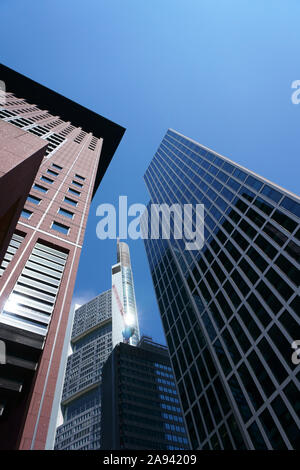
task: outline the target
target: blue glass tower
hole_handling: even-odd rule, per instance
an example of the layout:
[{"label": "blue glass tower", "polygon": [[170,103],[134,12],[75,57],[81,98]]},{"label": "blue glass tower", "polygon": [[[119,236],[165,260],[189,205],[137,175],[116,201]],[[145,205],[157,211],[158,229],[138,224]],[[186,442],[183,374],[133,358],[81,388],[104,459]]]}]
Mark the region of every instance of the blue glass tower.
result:
[{"label": "blue glass tower", "polygon": [[205,204],[204,245],[201,250],[186,250],[184,239],[176,239],[172,230],[170,239],[145,239],[145,246],[163,325],[191,442],[194,449],[299,449],[299,383],[300,365],[292,361],[292,342],[300,338],[299,320],[300,198],[289,192],[173,130],[168,130],[145,174],[145,181],[153,204]]}]

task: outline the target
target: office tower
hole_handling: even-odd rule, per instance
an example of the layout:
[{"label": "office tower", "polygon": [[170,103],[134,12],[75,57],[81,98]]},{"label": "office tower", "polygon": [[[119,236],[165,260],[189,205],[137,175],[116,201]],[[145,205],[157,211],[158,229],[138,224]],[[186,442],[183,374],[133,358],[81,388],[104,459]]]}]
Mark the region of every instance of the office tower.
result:
[{"label": "office tower", "polygon": [[[2,413],[0,420],[1,447],[11,449],[44,449],[46,441],[53,399],[75,279],[91,200],[94,195],[124,132],[123,128],[45,87],[1,65],[0,78],[5,82],[7,91],[0,110],[0,116],[7,124],[23,131],[24,156],[30,149],[31,135],[40,139],[41,147],[47,144],[46,152],[37,174],[1,267],[0,292],[0,339],[6,343],[7,355],[7,364],[0,366],[0,400]],[[12,145],[11,154],[16,148]]]},{"label": "office tower", "polygon": [[47,143],[39,138],[13,125],[0,120],[0,139],[1,143],[0,154],[0,264],[2,262],[12,236],[17,224],[37,172],[44,156],[47,147]]},{"label": "office tower", "polygon": [[121,342],[116,346],[103,367],[102,378],[103,382],[102,401],[102,449],[108,450],[127,449],[144,449],[179,450],[190,449],[185,429],[173,374],[167,348],[154,342],[150,338],[143,336],[136,347]]},{"label": "office tower", "polygon": [[135,296],[134,284],[130,258],[129,248],[127,244],[118,240],[117,243],[117,263],[112,268],[112,337],[113,347],[124,340],[132,345],[136,345],[139,340],[139,328]]},{"label": "office tower", "polygon": [[60,450],[72,450],[99,449],[100,445],[101,410],[101,374],[102,366],[112,350],[112,334],[111,289],[102,293],[75,311],[74,321],[71,340],[72,354],[68,357],[61,405],[64,423],[58,427],[56,436],[55,449]]},{"label": "office tower", "polygon": [[123,341],[134,345],[139,337],[138,323],[134,287],[129,248],[127,244],[117,240],[117,264],[112,266],[112,289],[101,294],[75,311],[71,342],[72,354],[68,357],[61,403],[64,422],[57,430],[55,445],[55,449],[62,450],[74,450],[99,449],[100,445],[101,413],[101,376],[103,364],[111,353],[114,346]]},{"label": "office tower", "polygon": [[289,192],[173,130],[168,130],[145,174],[145,181],[151,197],[151,203],[162,204],[205,204],[205,241],[202,250],[185,250],[185,239],[146,239],[145,245],[158,303],[191,442],[193,449],[266,449],[299,448],[299,366],[292,361],[292,341],[299,339],[299,248],[300,233],[299,222],[300,210],[299,197]]}]

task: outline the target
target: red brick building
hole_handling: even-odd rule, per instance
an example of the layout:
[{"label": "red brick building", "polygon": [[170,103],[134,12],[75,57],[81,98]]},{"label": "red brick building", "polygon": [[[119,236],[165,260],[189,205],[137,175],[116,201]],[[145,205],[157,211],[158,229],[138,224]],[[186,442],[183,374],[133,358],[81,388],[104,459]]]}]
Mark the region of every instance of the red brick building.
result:
[{"label": "red brick building", "polygon": [[[45,445],[60,361],[76,275],[91,200],[124,133],[124,129],[116,124],[15,72],[1,65],[0,78],[6,85],[6,102],[0,106],[0,117],[11,130],[11,143],[6,140],[7,152],[17,153],[14,141],[18,139],[37,150],[39,157],[48,145],[9,245],[0,269],[0,339],[6,343],[6,365],[0,365],[0,447],[11,449],[43,449]],[[17,178],[12,195],[21,187],[22,179]],[[4,145],[0,130],[0,147]]]}]

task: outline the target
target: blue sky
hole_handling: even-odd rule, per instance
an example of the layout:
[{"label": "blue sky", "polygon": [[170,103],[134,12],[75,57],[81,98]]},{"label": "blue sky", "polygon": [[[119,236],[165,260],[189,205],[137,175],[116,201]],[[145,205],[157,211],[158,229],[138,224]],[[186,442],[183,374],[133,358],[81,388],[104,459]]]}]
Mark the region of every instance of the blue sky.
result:
[{"label": "blue sky", "polygon": [[[93,297],[110,286],[110,267],[116,260],[116,241],[99,241],[96,236],[96,207],[103,202],[117,204],[119,195],[127,195],[129,204],[148,201],[143,175],[162,138],[169,127],[177,130],[293,192],[299,193],[299,157],[300,105],[291,104],[292,82],[300,78],[299,54],[300,36],[299,26],[300,0],[84,0],[26,0],[1,0],[1,46],[0,55],[3,63],[127,128],[125,135],[92,203],[75,289],[75,298],[80,302]],[[159,341],[164,340],[148,266],[142,241],[129,241],[132,259],[141,331]]]}]

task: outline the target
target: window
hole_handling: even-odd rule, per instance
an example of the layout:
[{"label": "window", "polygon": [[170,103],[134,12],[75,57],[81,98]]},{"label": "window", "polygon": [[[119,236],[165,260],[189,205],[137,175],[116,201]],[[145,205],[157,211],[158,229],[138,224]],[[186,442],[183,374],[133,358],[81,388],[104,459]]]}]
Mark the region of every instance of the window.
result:
[{"label": "window", "polygon": [[52,163],[52,166],[57,169],[60,170],[64,169],[60,166],[54,163]]},{"label": "window", "polygon": [[30,195],[27,197],[27,201],[37,205],[40,204],[41,200],[41,199],[32,195]]},{"label": "window", "polygon": [[300,217],[300,204],[297,202],[288,197],[285,197],[281,203],[280,205],[286,209],[290,212],[298,217]]},{"label": "window", "polygon": [[50,169],[47,169],[47,173],[53,175],[54,176],[58,176],[58,173]]},{"label": "window", "polygon": [[68,191],[69,192],[77,196],[80,196],[81,193],[78,191],[71,188],[69,188]]},{"label": "window", "polygon": [[55,181],[43,175],[40,177],[41,180],[50,184],[51,184]]},{"label": "window", "polygon": [[75,177],[84,181],[85,179],[86,178],[78,174],[75,174]]},{"label": "window", "polygon": [[261,192],[263,194],[274,201],[274,202],[278,202],[281,198],[282,195],[277,191],[267,185],[265,185]]},{"label": "window", "polygon": [[46,193],[48,192],[48,189],[40,185],[36,184],[34,184],[33,187],[33,189],[37,190],[41,192]]},{"label": "window", "polygon": [[65,196],[64,198],[64,202],[65,202],[73,206],[77,206],[78,202],[77,204],[77,201],[74,200]]},{"label": "window", "polygon": [[78,182],[74,180],[73,179],[72,184],[73,184],[79,187],[83,187],[83,184]]},{"label": "window", "polygon": [[23,209],[21,213],[21,217],[28,219],[31,217],[32,213],[32,212],[26,209]]},{"label": "window", "polygon": [[34,247],[30,256],[11,293],[9,298],[10,302],[5,305],[5,311],[2,312],[3,318],[3,322],[9,325],[13,324],[23,330],[27,330],[42,336],[46,336],[48,325],[50,321],[64,269],[67,257],[66,252],[52,248],[47,245],[37,242]]},{"label": "window", "polygon": [[64,216],[72,219],[74,215],[74,213],[63,208],[59,208],[58,213],[59,214],[63,215]]},{"label": "window", "polygon": [[62,224],[54,221],[52,224],[51,228],[59,232],[67,235],[69,231],[69,227]]}]

